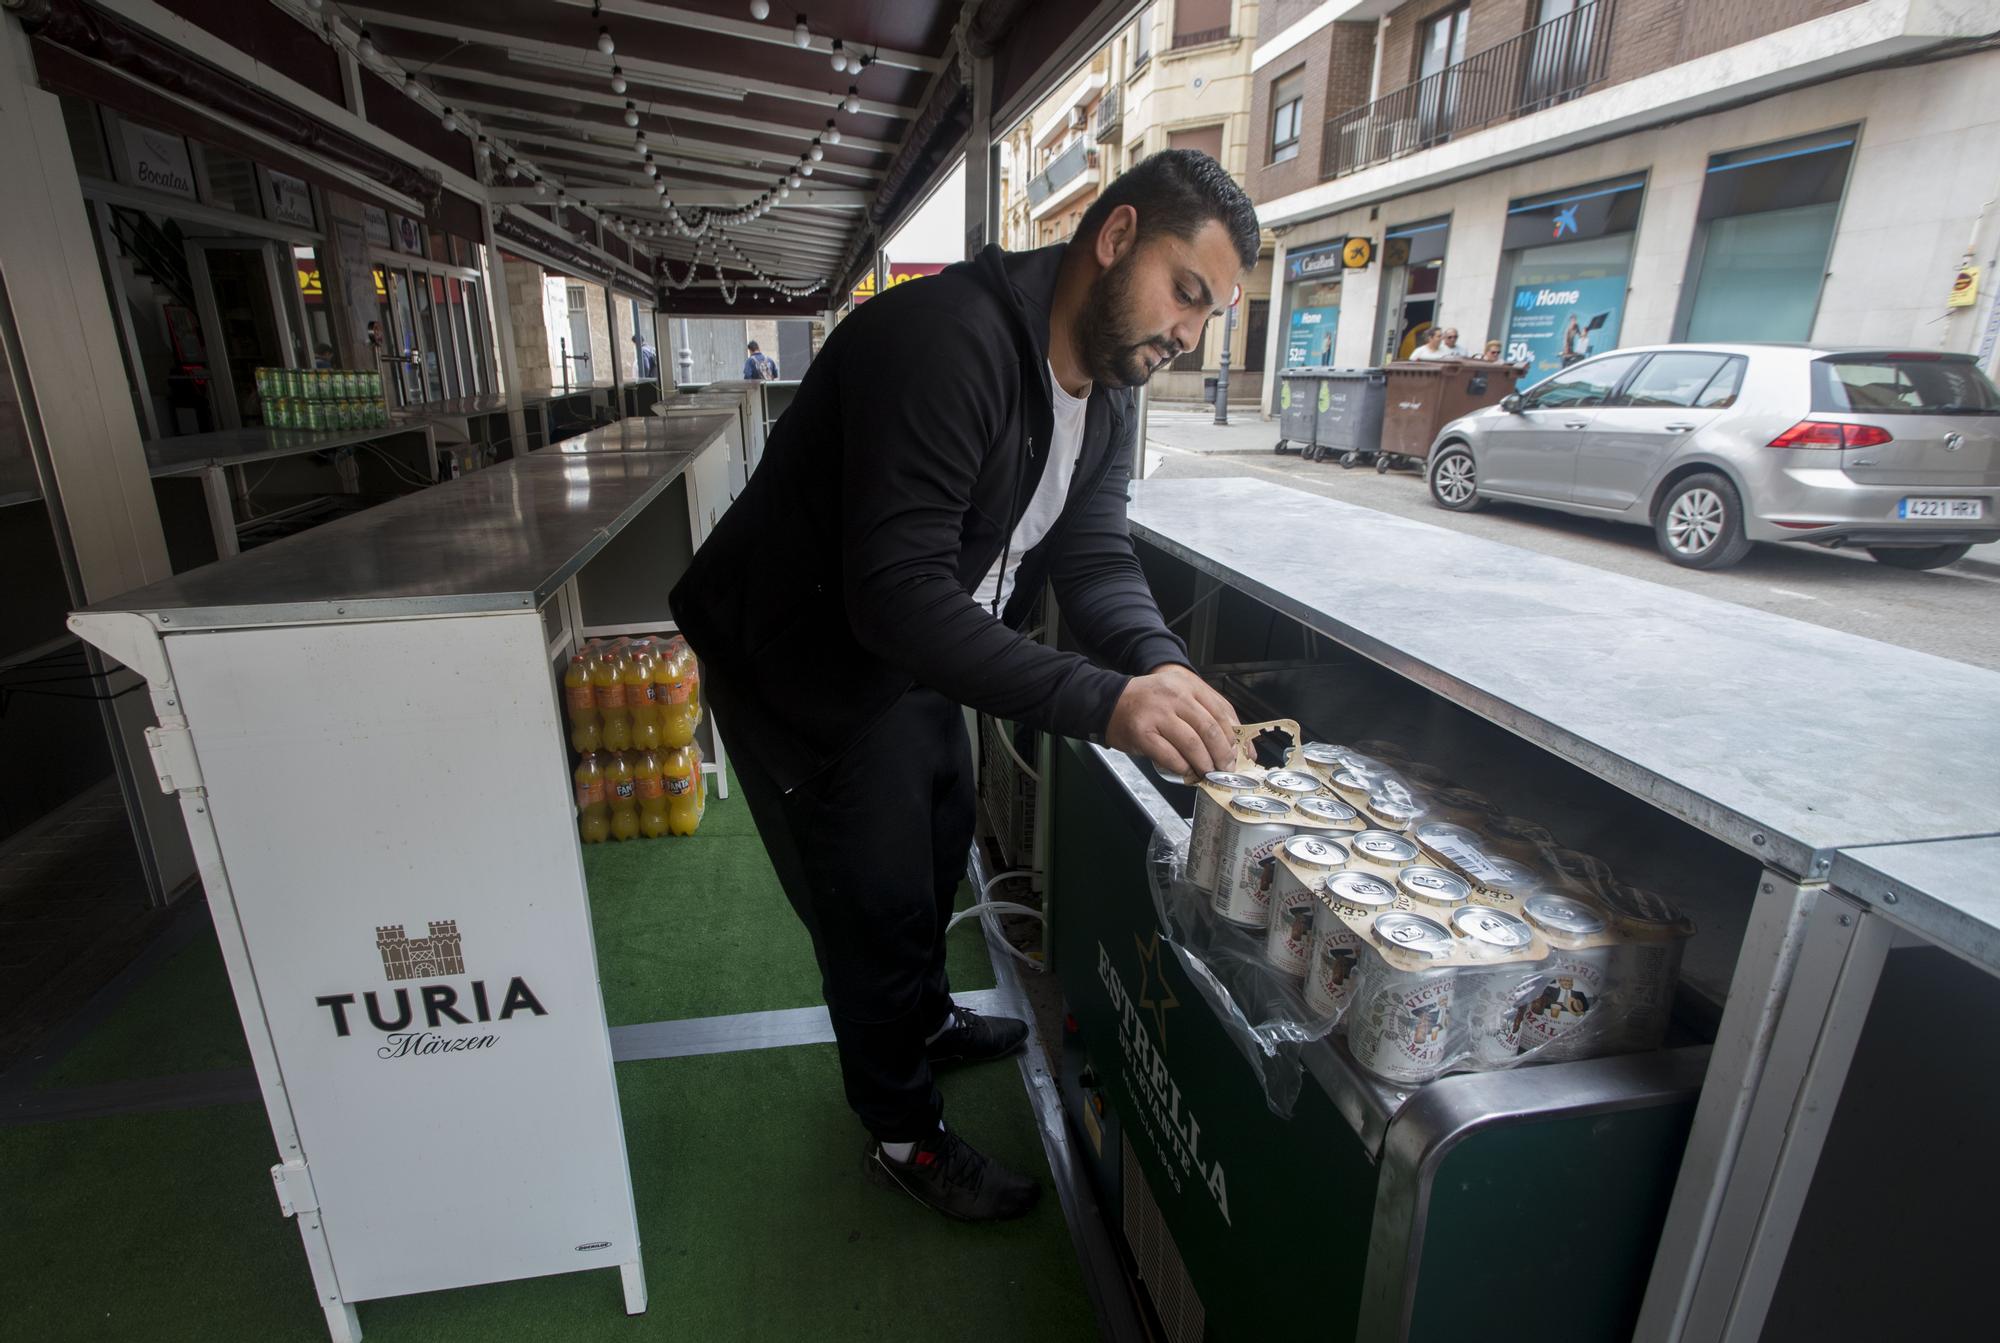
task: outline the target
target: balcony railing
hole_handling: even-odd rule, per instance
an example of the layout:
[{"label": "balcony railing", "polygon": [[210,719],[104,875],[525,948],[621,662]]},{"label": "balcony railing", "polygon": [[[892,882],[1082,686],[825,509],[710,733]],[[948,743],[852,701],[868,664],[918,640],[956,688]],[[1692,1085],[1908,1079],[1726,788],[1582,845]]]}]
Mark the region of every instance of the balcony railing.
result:
[{"label": "balcony railing", "polygon": [[1061,153],[1041,172],[1030,178],[1027,184],[1027,197],[1031,208],[1039,206],[1050,196],[1085,171],[1089,165],[1089,159],[1094,151],[1089,141],[1079,138]]},{"label": "balcony railing", "polygon": [[1106,89],[1098,102],[1094,116],[1093,131],[1095,140],[1102,142],[1117,140],[1122,128],[1122,107],[1121,90],[1115,85]]},{"label": "balcony railing", "polygon": [[1592,1],[1326,123],[1321,166],[1322,178],[1341,176],[1443,144],[1451,138],[1523,116],[1580,95],[1605,77],[1616,0]]},{"label": "balcony railing", "polygon": [[1170,50],[1178,50],[1227,40],[1231,34],[1230,26],[1225,24],[1219,27],[1173,34]]}]

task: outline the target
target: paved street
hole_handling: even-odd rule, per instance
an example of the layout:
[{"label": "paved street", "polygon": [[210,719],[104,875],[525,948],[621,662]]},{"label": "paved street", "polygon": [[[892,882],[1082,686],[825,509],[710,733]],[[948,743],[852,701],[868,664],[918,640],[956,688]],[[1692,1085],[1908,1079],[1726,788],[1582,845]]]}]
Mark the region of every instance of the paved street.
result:
[{"label": "paved street", "polygon": [[1651,530],[1519,506],[1493,505],[1476,514],[1454,514],[1433,505],[1421,477],[1405,471],[1378,476],[1372,468],[1350,469],[1273,454],[1278,427],[1247,410],[1233,411],[1229,426],[1214,426],[1211,412],[1156,406],[1150,411],[1148,469],[1156,478],[1255,477],[1628,575],[1989,668],[2000,669],[2000,553],[2000,547],[1983,547],[1959,567],[1931,572],[1907,572],[1877,564],[1866,556],[1814,548],[1759,545],[1738,567],[1718,572],[1679,569],[1658,553]]}]

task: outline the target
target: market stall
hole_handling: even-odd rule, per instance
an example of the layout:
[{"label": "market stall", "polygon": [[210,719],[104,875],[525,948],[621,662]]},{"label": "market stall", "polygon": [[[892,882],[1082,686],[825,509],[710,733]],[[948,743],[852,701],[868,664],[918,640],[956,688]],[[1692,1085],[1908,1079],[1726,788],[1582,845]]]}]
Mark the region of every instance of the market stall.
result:
[{"label": "market stall", "polygon": [[357,1337],[356,1301],[597,1267],[620,1269],[629,1313],[645,1309],[644,1279],[583,873],[557,676],[582,635],[583,591],[630,537],[647,550],[659,618],[699,513],[666,500],[724,426],[688,424],[677,446],[648,451],[533,454],[90,607],[70,618],[73,630],[145,679],[160,723],[147,734],[162,789],[179,796],[281,1162],[273,1171],[282,1212],[296,1217],[333,1337]]},{"label": "market stall", "polygon": [[[1502,831],[1603,880],[1605,892],[1639,888],[1692,921],[1668,1021],[1644,1049],[1614,1042],[1557,1063],[1518,1057],[1403,1075],[1354,1045],[1351,1020],[1321,1031],[1269,995],[1264,935],[1231,943],[1224,921],[1176,907],[1158,879],[1160,841],[1185,843],[1193,793],[1097,746],[1059,742],[1045,754],[1052,953],[1074,1027],[1063,1083],[1103,1200],[1125,1210],[1124,1229],[1160,1312],[1231,1329],[1296,1325],[1334,1336],[1444,1338],[1545,1327],[1553,1304],[1580,1336],[1757,1337],[1817,1160],[1812,1131],[1839,1098],[1862,1018],[1889,1005],[1875,986],[1897,938],[1937,944],[1992,968],[1993,906],[1938,872],[1926,900],[1842,875],[1858,850],[1879,864],[1945,860],[1939,840],[2000,833],[2000,675],[1253,481],[1167,481],[1136,487],[1132,531],[1163,611],[1185,626],[1196,661],[1250,719],[1296,719],[1304,739],[1394,753],[1399,776],[1493,801]],[[1315,1272],[1292,1276],[1273,1246],[1313,1244]],[[1434,1034],[1451,1019],[1431,1001]]]}]

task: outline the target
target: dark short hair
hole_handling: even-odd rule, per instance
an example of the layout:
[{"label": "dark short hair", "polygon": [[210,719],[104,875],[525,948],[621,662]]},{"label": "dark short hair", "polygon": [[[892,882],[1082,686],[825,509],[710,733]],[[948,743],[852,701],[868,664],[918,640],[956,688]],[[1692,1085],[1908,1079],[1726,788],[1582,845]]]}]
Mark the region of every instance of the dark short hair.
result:
[{"label": "dark short hair", "polygon": [[748,342],[747,349],[751,351],[759,351],[759,343],[753,340]]},{"label": "dark short hair", "polygon": [[1222,223],[1245,269],[1255,268],[1260,250],[1259,227],[1253,203],[1221,164],[1204,152],[1188,149],[1169,149],[1152,154],[1115,179],[1094,201],[1078,224],[1075,235],[1078,241],[1094,241],[1106,217],[1121,205],[1132,205],[1137,213],[1139,241],[1161,232],[1189,241],[1210,221]]}]

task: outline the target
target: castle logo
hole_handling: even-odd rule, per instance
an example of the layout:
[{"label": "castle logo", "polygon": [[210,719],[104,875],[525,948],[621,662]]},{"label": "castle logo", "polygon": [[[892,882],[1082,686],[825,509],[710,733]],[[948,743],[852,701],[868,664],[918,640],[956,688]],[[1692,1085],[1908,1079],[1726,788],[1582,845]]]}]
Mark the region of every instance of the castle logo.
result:
[{"label": "castle logo", "polygon": [[433,978],[466,973],[462,953],[461,937],[455,920],[429,921],[429,936],[421,939],[409,939],[402,925],[376,927],[376,941],[386,979],[390,981]]}]

